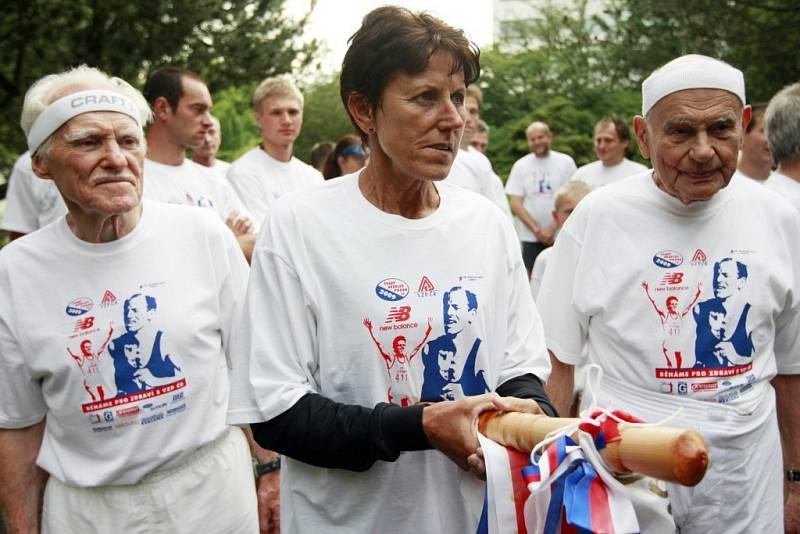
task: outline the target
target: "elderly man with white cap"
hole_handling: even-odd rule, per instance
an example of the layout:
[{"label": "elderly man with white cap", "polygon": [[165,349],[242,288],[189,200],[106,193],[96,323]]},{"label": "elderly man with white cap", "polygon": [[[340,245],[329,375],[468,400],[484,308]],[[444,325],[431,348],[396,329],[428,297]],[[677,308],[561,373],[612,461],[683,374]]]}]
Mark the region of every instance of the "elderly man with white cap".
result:
[{"label": "elderly man with white cap", "polygon": [[[797,531],[800,466],[798,407],[793,400],[800,386],[800,218],[791,206],[751,180],[730,180],[735,170],[740,136],[750,117],[742,72],[725,63],[705,56],[691,55],[676,59],[655,71],[643,84],[643,111],[633,122],[640,149],[654,169],[608,185],[585,198],[567,222],[556,244],[538,297],[554,368],[548,390],[562,410],[571,399],[573,365],[582,362],[583,346],[603,370],[596,403],[627,411],[651,423],[674,417],[668,424],[697,429],[710,444],[710,470],[696,487],[667,485],[674,519],[681,532],[783,532],[785,515],[787,531]],[[783,482],[787,476],[789,491],[784,505]],[[781,437],[786,455],[781,463]]]},{"label": "elderly man with white cap", "polygon": [[17,240],[0,251],[0,498],[9,532],[46,532],[258,532],[258,517],[250,456],[245,434],[224,424],[230,386],[227,363],[231,335],[244,293],[247,266],[232,234],[215,215],[205,210],[141,201],[145,142],[143,128],[151,113],[141,94],[123,81],[86,66],[39,79],[26,94],[21,121],[37,176],[54,182],[67,207],[67,215],[40,230]]}]

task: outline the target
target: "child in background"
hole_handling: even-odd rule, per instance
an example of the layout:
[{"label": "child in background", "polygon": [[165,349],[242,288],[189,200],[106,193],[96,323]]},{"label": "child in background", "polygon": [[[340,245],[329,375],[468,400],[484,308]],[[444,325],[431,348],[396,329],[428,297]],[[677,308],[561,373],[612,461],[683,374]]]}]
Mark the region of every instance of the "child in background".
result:
[{"label": "child in background", "polygon": [[[557,192],[554,198],[554,204],[555,208],[552,213],[553,218],[556,223],[556,232],[562,227],[569,216],[578,204],[592,189],[588,184],[582,181],[575,180],[566,182]],[[537,257],[535,261],[530,280],[532,295],[536,299],[545,271],[546,264],[550,254],[552,253],[552,246],[541,252]]]},{"label": "child in background", "polygon": [[[556,223],[556,235],[580,201],[592,191],[592,187],[583,181],[575,180],[566,183],[558,190],[554,198],[554,208],[552,215]],[[536,299],[544,276],[547,262],[554,247],[549,247],[543,251],[536,257],[531,277],[531,286],[532,296]],[[564,417],[578,417],[581,408],[582,394],[586,379],[586,365],[575,366],[574,385],[575,396],[569,414],[560,414]],[[546,310],[540,310],[541,313],[546,313]]]}]

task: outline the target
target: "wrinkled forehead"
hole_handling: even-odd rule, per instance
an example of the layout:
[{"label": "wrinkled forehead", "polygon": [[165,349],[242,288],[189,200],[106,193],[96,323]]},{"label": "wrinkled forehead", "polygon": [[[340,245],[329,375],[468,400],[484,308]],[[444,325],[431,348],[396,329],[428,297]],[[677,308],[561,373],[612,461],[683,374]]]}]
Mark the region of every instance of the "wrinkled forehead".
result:
[{"label": "wrinkled forehead", "polygon": [[744,106],[736,95],[723,89],[685,89],[666,96],[653,106],[647,115],[646,120],[650,123],[657,122],[661,123],[670,121],[691,122],[701,119],[706,120],[732,120],[737,121],[741,119]]},{"label": "wrinkled forehead", "polygon": [[111,111],[91,111],[76,116],[68,120],[60,129],[66,135],[82,133],[87,135],[92,134],[99,134],[112,131],[117,134],[134,135],[139,135],[144,133],[138,122],[131,117],[123,113]]}]

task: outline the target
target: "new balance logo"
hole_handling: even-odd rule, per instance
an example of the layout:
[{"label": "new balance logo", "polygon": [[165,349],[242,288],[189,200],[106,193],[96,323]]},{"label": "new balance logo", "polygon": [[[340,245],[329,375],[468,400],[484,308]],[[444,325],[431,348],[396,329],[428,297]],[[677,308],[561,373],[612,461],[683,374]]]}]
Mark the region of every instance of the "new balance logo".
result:
[{"label": "new balance logo", "polygon": [[389,323],[398,322],[402,322],[410,320],[411,306],[401,306],[399,307],[392,307],[389,312],[385,321],[385,324]]}]

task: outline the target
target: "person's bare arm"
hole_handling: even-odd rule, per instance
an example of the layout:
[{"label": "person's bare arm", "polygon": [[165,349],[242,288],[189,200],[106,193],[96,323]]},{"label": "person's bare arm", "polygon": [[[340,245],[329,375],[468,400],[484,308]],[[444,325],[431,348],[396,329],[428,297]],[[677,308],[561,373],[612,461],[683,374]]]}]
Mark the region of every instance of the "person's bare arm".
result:
[{"label": "person's bare arm", "polygon": [[545,387],[546,392],[556,410],[563,417],[569,416],[571,406],[573,402],[574,392],[574,366],[560,361],[553,352],[548,350],[550,357],[552,370],[548,381]]},{"label": "person's bare arm", "polygon": [[555,220],[548,225],[540,221],[536,221],[528,212],[524,207],[524,197],[517,195],[510,195],[510,204],[512,213],[518,217],[534,234],[539,242],[545,245],[551,244],[555,230]]},{"label": "person's bare arm", "polygon": [[[280,530],[280,469],[264,474],[256,480],[260,534],[278,534]],[[249,427],[243,427],[250,449],[251,455],[260,465],[277,459],[280,455],[275,452],[261,447],[257,444]]]},{"label": "person's bare arm", "polygon": [[540,226],[531,216],[524,207],[524,197],[517,195],[509,195],[510,201],[511,211],[516,216],[536,235],[540,232]]},{"label": "person's bare arm", "polygon": [[[772,382],[776,392],[777,415],[783,449],[785,470],[800,470],[800,405],[796,399],[797,393],[800,389],[800,375],[777,375]],[[790,533],[800,532],[800,482],[788,483],[784,511],[784,524],[785,532]]]},{"label": "person's bare arm", "polygon": [[248,264],[252,263],[251,262],[253,252],[256,241],[256,234],[249,233],[236,236],[237,241],[243,253]]},{"label": "person's bare arm", "polygon": [[7,531],[11,534],[25,534],[39,532],[40,524],[40,513],[44,486],[48,475],[34,463],[41,445],[45,420],[39,423],[25,428],[0,430],[0,502]]}]

